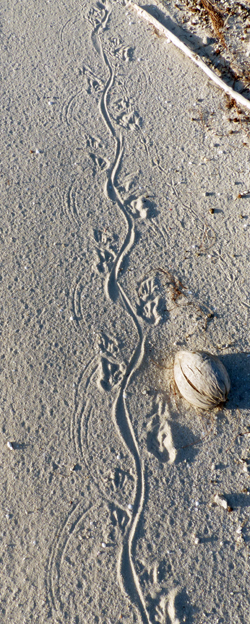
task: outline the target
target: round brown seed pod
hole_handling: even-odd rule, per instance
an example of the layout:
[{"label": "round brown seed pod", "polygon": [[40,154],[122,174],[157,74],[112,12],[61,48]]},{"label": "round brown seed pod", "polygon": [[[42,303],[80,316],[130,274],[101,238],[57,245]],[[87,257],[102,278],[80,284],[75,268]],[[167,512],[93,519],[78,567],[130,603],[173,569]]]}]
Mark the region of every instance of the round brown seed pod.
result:
[{"label": "round brown seed pod", "polygon": [[226,401],[230,388],[230,380],[226,369],[218,357],[201,351],[194,352],[180,351],[176,353],[174,364],[174,378],[178,389],[180,393],[188,402],[196,407],[203,409],[211,409]]}]

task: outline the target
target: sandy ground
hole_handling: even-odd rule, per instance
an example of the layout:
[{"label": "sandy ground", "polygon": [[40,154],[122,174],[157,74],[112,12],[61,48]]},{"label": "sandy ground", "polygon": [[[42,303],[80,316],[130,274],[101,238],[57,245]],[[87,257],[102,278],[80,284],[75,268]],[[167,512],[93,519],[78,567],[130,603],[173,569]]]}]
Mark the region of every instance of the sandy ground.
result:
[{"label": "sandy ground", "polygon": [[[249,325],[250,296],[249,251],[250,125],[247,118],[179,51],[160,37],[122,1],[62,0],[4,2],[1,23],[3,92],[1,142],[1,480],[1,623],[6,624],[206,624],[247,624],[250,620],[249,588],[250,500],[249,408],[250,376]],[[210,413],[198,412],[177,395],[172,380],[173,355],[179,349],[205,349],[220,356],[230,375],[232,386],[226,408]],[[174,13],[174,2],[165,8]]]}]

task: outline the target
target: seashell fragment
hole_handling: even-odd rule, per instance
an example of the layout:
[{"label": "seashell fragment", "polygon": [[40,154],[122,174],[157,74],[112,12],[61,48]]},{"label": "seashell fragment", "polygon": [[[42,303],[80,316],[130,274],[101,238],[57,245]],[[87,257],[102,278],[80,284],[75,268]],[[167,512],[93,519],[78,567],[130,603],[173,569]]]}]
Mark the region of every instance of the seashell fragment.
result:
[{"label": "seashell fragment", "polygon": [[218,357],[204,352],[196,352],[180,351],[176,353],[174,364],[174,378],[177,386],[182,396],[191,404],[202,409],[212,409],[221,403],[226,401],[230,388],[230,380],[226,369]]}]

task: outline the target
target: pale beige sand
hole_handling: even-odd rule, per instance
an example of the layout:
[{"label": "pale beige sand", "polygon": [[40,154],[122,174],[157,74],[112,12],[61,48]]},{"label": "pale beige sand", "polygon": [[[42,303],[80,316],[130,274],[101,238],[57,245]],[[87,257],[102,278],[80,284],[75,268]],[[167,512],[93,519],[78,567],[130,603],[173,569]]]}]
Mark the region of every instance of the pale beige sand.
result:
[{"label": "pale beige sand", "polygon": [[[3,3],[2,26],[2,81],[1,180],[1,329],[1,623],[6,624],[133,624],[247,624],[250,620],[249,592],[250,486],[249,430],[250,426],[249,273],[249,173],[250,169],[249,126],[237,111],[226,109],[224,94],[178,50],[157,35],[123,1],[95,2],[17,0]],[[215,414],[199,414],[176,395],[171,381],[173,354],[179,349],[204,349],[220,356],[231,377],[232,389],[226,407]]]}]

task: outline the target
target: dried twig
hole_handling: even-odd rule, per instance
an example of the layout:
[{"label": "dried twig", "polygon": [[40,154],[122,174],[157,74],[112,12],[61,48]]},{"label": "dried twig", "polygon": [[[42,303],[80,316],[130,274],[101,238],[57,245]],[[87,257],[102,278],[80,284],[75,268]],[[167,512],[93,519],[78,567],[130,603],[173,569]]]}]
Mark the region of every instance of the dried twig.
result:
[{"label": "dried twig", "polygon": [[250,101],[230,87],[218,76],[200,59],[198,55],[193,52],[169,30],[150,14],[136,4],[130,1],[127,6],[129,6],[137,12],[139,16],[146,20],[168,39],[187,56],[199,67],[200,67],[205,74],[218,86],[241,105],[249,109],[250,111]]}]

